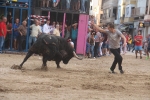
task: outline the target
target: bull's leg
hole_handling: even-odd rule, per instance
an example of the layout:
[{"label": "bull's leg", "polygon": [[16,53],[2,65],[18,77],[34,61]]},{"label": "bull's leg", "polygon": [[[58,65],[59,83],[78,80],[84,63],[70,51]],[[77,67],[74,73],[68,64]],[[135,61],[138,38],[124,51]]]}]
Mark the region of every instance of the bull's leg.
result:
[{"label": "bull's leg", "polygon": [[47,70],[47,63],[46,65],[47,61],[47,57],[43,56],[43,63],[41,69],[43,70]]},{"label": "bull's leg", "polygon": [[60,65],[59,65],[61,60],[59,60],[55,61],[55,62],[57,66],[57,68],[61,68]]},{"label": "bull's leg", "polygon": [[19,69],[21,69],[23,65],[27,60],[33,53],[34,52],[28,52],[22,63],[20,64]]}]

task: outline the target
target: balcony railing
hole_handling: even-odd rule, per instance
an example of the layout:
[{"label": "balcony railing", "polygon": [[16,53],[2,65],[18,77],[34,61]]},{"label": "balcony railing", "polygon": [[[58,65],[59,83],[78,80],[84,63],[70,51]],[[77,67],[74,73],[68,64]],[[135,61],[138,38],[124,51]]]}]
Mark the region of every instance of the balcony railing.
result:
[{"label": "balcony railing", "polygon": [[142,16],[146,14],[146,7],[137,7],[139,8],[135,8],[131,10],[131,16],[133,17],[138,16]]}]

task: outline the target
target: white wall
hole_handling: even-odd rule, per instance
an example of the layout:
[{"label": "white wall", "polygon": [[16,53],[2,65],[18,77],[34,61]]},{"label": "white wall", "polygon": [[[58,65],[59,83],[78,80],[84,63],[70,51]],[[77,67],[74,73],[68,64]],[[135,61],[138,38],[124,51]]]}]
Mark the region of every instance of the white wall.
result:
[{"label": "white wall", "polygon": [[146,7],[146,4],[147,0],[138,0],[137,5],[137,7]]}]

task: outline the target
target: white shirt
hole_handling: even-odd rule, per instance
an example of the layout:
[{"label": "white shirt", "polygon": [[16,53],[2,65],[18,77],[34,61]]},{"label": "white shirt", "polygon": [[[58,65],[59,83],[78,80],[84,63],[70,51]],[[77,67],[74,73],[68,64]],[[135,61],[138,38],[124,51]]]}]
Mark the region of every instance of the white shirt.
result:
[{"label": "white shirt", "polygon": [[50,33],[51,29],[49,25],[47,24],[46,23],[43,27],[43,33],[48,34]]},{"label": "white shirt", "polygon": [[43,32],[41,31],[41,27],[38,25],[37,25],[34,24],[29,27],[32,28],[30,37],[31,36],[36,37],[37,37],[39,33]]},{"label": "white shirt", "polygon": [[51,30],[50,32],[52,35],[55,28],[54,26],[50,26]]}]

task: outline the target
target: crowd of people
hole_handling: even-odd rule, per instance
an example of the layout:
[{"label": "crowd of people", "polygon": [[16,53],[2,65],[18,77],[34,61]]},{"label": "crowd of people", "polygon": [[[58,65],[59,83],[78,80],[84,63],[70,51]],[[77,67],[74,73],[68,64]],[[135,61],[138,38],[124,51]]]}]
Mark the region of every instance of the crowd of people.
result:
[{"label": "crowd of people", "polygon": [[[111,51],[110,51],[108,35],[104,34],[106,33],[101,32],[94,27],[90,24],[93,19],[91,20],[90,18],[88,26],[88,31],[86,47],[86,57],[91,58],[95,58],[104,56],[112,54],[111,53]],[[126,43],[124,43],[123,37],[122,39],[120,36],[120,53],[122,54],[126,54],[127,52],[131,52],[133,53],[135,49],[135,53],[137,59],[138,57],[138,52],[140,55],[140,59],[142,59],[142,52],[143,50],[144,52],[143,56],[144,55],[146,55],[146,59],[149,59],[150,45],[150,36],[149,34],[144,42],[143,37],[140,30],[139,30],[137,34],[133,37],[132,35],[125,31],[120,32],[125,36],[126,40]],[[108,27],[107,26],[103,26],[103,30],[104,30],[108,31]],[[125,44],[125,45],[124,47],[123,44]]]},{"label": "crowd of people", "polygon": [[[41,21],[39,19],[35,19],[33,23],[29,26],[31,27],[27,27],[27,20],[26,18],[23,22],[22,20],[22,24],[18,23],[21,21],[17,18],[16,18],[13,25],[12,24],[12,18],[9,16],[5,17],[3,16],[0,22],[0,44],[1,42],[0,50],[2,54],[2,49],[10,49],[10,45],[12,41],[12,50],[18,51],[22,51],[25,50],[26,46],[26,43],[27,43],[28,43],[29,47],[30,48],[34,42],[35,42],[40,34],[49,34],[57,36],[61,36],[63,35],[62,32],[64,31],[64,38],[67,40],[72,43],[73,41],[74,45],[75,50],[76,49],[76,45],[78,32],[78,23],[76,21],[71,25],[72,24],[67,24],[64,26],[64,30],[63,30],[63,26],[62,22],[58,22],[52,21],[54,22],[50,23],[50,20],[45,21],[47,22]],[[30,29],[29,33],[29,37],[28,37],[27,36],[27,30],[28,28]],[[28,42],[26,42],[27,38],[28,38]]]},{"label": "crowd of people", "polygon": [[[72,11],[76,11],[82,13],[88,13],[89,10],[87,9],[89,8],[88,5],[90,1],[88,0],[36,0],[36,2],[34,1],[32,1],[33,5],[37,5],[35,6],[43,8],[58,9]],[[15,1],[11,0],[4,0],[0,1],[4,3],[2,3],[3,6],[8,5],[20,7],[28,7],[28,3],[26,2],[23,3],[19,2],[16,3]]]},{"label": "crowd of people", "polygon": [[79,11],[80,13],[84,13],[88,12],[88,4],[89,0],[41,0],[42,2],[42,7],[43,7],[46,8],[44,7],[50,8],[48,7],[52,8],[55,8],[65,10]]}]

